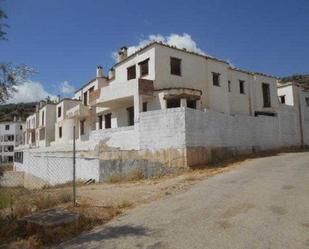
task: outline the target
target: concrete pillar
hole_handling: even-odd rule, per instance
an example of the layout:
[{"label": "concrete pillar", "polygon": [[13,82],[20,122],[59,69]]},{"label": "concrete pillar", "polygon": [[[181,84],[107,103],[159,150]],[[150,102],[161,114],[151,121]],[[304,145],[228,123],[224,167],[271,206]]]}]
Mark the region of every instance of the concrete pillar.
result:
[{"label": "concrete pillar", "polygon": [[196,100],[196,108],[197,110],[201,110],[202,109],[201,100]]},{"label": "concrete pillar", "polygon": [[165,99],[163,99],[163,104],[162,109],[164,109],[162,110],[167,109],[167,100]]},{"label": "concrete pillar", "polygon": [[187,107],[187,99],[185,98],[181,98],[180,105],[180,107]]},{"label": "concrete pillar", "polygon": [[139,122],[139,116],[140,112],[142,112],[143,101],[143,97],[139,95],[135,95],[134,98],[134,122]]},{"label": "concrete pillar", "polygon": [[143,97],[141,94],[139,97],[139,112],[141,113],[143,110]]}]

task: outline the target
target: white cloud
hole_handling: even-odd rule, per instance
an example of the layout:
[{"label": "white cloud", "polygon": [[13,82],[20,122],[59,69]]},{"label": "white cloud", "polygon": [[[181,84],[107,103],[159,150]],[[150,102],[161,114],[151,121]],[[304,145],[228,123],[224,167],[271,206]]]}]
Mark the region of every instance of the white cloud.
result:
[{"label": "white cloud", "polygon": [[[149,35],[147,39],[140,40],[140,41],[137,46],[132,46],[128,47],[128,55],[130,55],[137,51],[139,49],[154,41],[161,42],[168,45],[172,46],[176,46],[177,48],[184,49],[184,48],[189,51],[198,53],[204,55],[206,55],[204,51],[198,47],[196,43],[189,34],[185,33],[181,34],[171,34],[168,36],[163,36],[159,34],[155,35],[153,34]],[[117,51],[112,53],[112,58],[117,61],[118,55]]]},{"label": "white cloud", "polygon": [[13,97],[6,102],[11,103],[30,102],[34,102],[39,101],[45,99],[49,96],[52,99],[56,99],[56,96],[47,92],[44,88],[41,83],[32,81],[28,81],[22,84],[16,86],[17,92],[13,92]]},{"label": "white cloud", "polygon": [[60,89],[61,93],[65,94],[66,95],[74,93],[75,89],[68,81],[63,81],[65,82],[62,82]]}]

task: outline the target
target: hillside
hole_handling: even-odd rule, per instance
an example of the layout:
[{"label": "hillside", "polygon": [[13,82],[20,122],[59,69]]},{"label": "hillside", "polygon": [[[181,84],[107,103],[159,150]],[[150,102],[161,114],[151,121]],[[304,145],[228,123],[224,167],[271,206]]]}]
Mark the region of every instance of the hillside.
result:
[{"label": "hillside", "polygon": [[284,82],[289,82],[291,81],[296,82],[305,86],[309,87],[309,74],[296,74],[294,75],[293,75],[281,78],[281,81]]},{"label": "hillside", "polygon": [[23,121],[25,121],[27,117],[35,111],[36,102],[31,102],[33,103],[26,103],[10,104],[0,105],[0,122],[14,121],[13,120],[15,115],[16,116],[21,117]]}]

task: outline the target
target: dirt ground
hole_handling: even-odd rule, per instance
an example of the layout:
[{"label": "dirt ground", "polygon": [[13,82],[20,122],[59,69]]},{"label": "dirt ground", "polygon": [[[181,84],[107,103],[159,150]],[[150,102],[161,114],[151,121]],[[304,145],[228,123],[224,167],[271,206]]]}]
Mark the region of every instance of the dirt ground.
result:
[{"label": "dirt ground", "polygon": [[[36,235],[8,244],[2,247],[0,242],[0,248],[9,248],[15,249],[20,248],[42,248],[47,241],[48,246],[52,240],[57,244],[62,241],[78,235],[81,232],[91,229],[95,226],[103,224],[109,221],[118,215],[125,214],[128,210],[140,205],[161,199],[167,198],[176,193],[186,191],[193,185],[201,180],[223,172],[229,171],[241,166],[242,162],[228,163],[201,169],[190,170],[182,172],[177,175],[162,176],[155,178],[144,180],[138,180],[134,181],[113,183],[93,184],[87,186],[77,185],[77,207],[72,207],[72,202],[68,202],[59,205],[55,208],[69,210],[83,215],[84,219],[78,230],[73,232],[63,231],[55,233],[57,235],[51,235],[51,232],[46,238],[46,234],[38,238]],[[73,187],[67,186],[63,186],[44,190],[45,195],[56,195],[65,192],[71,192]],[[66,235],[60,238],[61,233]]]},{"label": "dirt ground", "polygon": [[242,162],[225,165],[221,165],[214,167],[197,170],[190,170],[177,175],[165,176],[158,178],[130,182],[95,184],[87,186],[82,186],[77,188],[77,198],[79,205],[88,204],[92,206],[118,206],[133,207],[138,205],[156,200],[160,198],[164,198],[176,192],[185,191],[198,181],[223,172],[228,171],[240,166]]}]

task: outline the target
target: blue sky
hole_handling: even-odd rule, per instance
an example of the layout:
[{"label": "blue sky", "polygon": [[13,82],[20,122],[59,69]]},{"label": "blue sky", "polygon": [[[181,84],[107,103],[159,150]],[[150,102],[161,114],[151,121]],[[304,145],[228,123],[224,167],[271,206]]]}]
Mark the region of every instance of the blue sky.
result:
[{"label": "blue sky", "polygon": [[0,0],[0,5],[6,12],[9,18],[7,22],[10,26],[8,33],[8,41],[0,42],[0,60],[27,64],[40,72],[31,79],[49,94],[57,95],[63,85],[77,88],[94,77],[96,65],[102,65],[106,71],[114,64],[112,53],[124,45],[133,46],[153,35],[168,37],[172,34],[189,34],[200,49],[213,56],[231,61],[235,66],[250,70],[263,72],[281,76],[297,73],[309,73],[309,0],[286,0],[250,1],[246,0],[230,1],[215,0],[165,1],[147,1],[133,0],[129,1],[71,0]]}]

